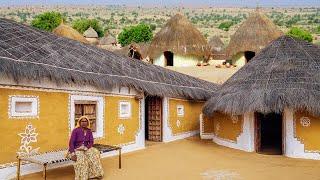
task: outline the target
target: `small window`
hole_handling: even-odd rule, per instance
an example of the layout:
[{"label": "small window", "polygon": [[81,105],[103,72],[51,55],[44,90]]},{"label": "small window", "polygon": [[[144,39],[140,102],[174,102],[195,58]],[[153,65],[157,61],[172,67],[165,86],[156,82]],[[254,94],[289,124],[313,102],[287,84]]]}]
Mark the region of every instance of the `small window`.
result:
[{"label": "small window", "polygon": [[10,117],[13,118],[34,118],[38,117],[38,97],[26,96],[11,96],[10,99]]},{"label": "small window", "polygon": [[180,116],[184,116],[184,106],[182,105],[177,105],[177,115]]},{"label": "small window", "polygon": [[130,102],[125,101],[121,101],[119,104],[119,117],[122,118],[130,118],[131,116],[131,106]]},{"label": "small window", "polygon": [[69,124],[70,130],[70,134],[72,131],[76,126],[80,117],[85,116],[89,118],[90,122],[91,129],[93,133],[93,137],[96,138],[100,138],[104,137],[104,109],[105,105],[104,98],[99,96],[74,95],[70,95],[70,120]]}]

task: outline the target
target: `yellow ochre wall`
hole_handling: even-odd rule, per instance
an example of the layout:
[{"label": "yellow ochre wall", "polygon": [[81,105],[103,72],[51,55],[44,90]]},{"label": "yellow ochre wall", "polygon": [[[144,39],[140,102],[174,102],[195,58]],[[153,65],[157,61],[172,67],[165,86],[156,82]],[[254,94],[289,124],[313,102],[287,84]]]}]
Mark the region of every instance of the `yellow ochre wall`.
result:
[{"label": "yellow ochre wall", "polygon": [[[204,102],[199,102],[182,100],[174,99],[169,99],[169,118],[168,116],[169,126],[171,127],[173,135],[178,135],[176,134],[192,131],[199,130],[199,120],[202,108],[204,104]],[[184,114],[183,118],[181,115],[181,117],[177,115],[177,105],[183,105],[184,107]],[[178,128],[177,124],[177,120],[181,121],[180,122],[180,126]]]},{"label": "yellow ochre wall", "polygon": [[[21,144],[21,137],[17,134],[25,132],[26,126],[30,123],[36,128],[34,133],[38,133],[37,142],[33,142],[29,144],[34,149],[40,147],[39,152],[43,152],[51,150],[55,150],[68,147],[69,135],[69,109],[68,105],[69,101],[69,93],[61,92],[50,92],[38,91],[22,90],[4,89],[0,88],[0,131],[2,135],[1,139],[2,139],[0,151],[0,164],[3,164],[16,161],[16,152],[18,151]],[[104,133],[105,137],[95,141],[96,143],[117,144],[125,144],[135,141],[135,135],[139,129],[139,101],[132,98],[116,96],[105,96]],[[39,96],[39,106],[40,104],[39,118],[31,119],[9,119],[8,109],[9,99],[9,95],[18,95]],[[131,102],[132,111],[131,111],[132,115],[130,119],[118,119],[118,104],[120,100],[126,100]],[[123,124],[125,128],[124,134],[120,135],[118,132],[118,128],[119,124]]]},{"label": "yellow ochre wall", "polygon": [[294,114],[294,118],[296,130],[295,135],[304,145],[306,151],[320,151],[320,139],[319,141],[320,133],[320,117],[317,117],[303,111],[296,111]]},{"label": "yellow ochre wall", "polygon": [[204,116],[203,117],[203,122],[202,124],[203,128],[202,126],[203,130],[203,134],[213,134],[214,132],[214,120],[211,118]]},{"label": "yellow ochre wall", "polygon": [[210,118],[214,123],[214,134],[218,137],[222,138],[223,139],[230,140],[235,142],[237,141],[237,137],[242,133],[243,116],[233,116],[226,114],[218,112],[216,112],[212,118]]}]

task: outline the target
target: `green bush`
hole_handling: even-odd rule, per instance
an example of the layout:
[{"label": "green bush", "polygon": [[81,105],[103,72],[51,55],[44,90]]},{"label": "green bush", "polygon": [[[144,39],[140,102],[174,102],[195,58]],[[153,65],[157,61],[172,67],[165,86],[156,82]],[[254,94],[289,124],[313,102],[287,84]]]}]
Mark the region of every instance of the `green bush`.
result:
[{"label": "green bush", "polygon": [[82,34],[90,27],[92,27],[97,33],[99,37],[103,37],[104,36],[104,32],[103,29],[98,20],[94,19],[79,19],[75,21],[74,20],[72,27]]},{"label": "green bush", "polygon": [[58,12],[46,12],[38,15],[32,20],[31,24],[32,26],[42,30],[48,31],[50,32],[58,26],[59,26],[63,19],[64,19],[60,13]]},{"label": "green bush", "polygon": [[320,34],[320,24],[316,29],[316,33]]},{"label": "green bush", "polygon": [[287,33],[287,35],[301,39],[306,41],[311,42],[313,41],[313,37],[312,37],[311,33],[303,29],[296,27],[294,27],[290,29]]},{"label": "green bush", "polygon": [[223,22],[217,27],[220,29],[224,30],[225,31],[229,31],[230,27],[235,24],[231,21],[225,21],[227,22]]},{"label": "green bush", "polygon": [[149,25],[144,24],[140,24],[136,26],[131,26],[123,29],[121,33],[118,35],[118,39],[119,43],[123,46],[125,46],[133,42],[137,43],[142,42],[147,42],[151,40],[153,36],[152,31]]}]

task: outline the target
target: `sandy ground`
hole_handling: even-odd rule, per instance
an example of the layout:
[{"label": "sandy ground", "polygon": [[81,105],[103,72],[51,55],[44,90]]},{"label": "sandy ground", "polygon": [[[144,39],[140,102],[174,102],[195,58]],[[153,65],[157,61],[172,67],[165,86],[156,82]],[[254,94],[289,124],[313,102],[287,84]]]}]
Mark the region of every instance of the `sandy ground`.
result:
[{"label": "sandy ground", "polygon": [[[313,180],[320,179],[320,161],[310,160],[294,159],[281,156],[276,156],[264,155],[253,153],[249,153],[219,146],[208,140],[201,140],[197,137],[190,138],[170,143],[152,144],[143,150],[123,155],[123,168],[119,171],[117,157],[112,157],[103,159],[103,165],[106,174],[104,179],[117,180],[190,180],[227,180],[247,179],[252,180],[276,180],[280,179],[301,180]],[[62,180],[73,179],[73,168],[69,166],[48,171],[48,179],[57,179]],[[24,180],[34,180],[41,179],[41,172],[23,177]]]},{"label": "sandy ground", "polygon": [[195,77],[211,82],[219,84],[222,84],[228,79],[236,72],[240,69],[239,67],[229,68],[216,68],[215,66],[211,65],[209,66],[204,66],[184,67],[166,67],[166,68],[185,74]]}]

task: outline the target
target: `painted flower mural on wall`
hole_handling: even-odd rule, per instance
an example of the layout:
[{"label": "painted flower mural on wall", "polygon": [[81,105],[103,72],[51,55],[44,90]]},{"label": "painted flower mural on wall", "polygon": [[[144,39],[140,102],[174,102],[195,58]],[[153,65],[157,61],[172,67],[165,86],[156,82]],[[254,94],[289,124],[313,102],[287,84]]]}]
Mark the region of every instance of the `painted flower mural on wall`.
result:
[{"label": "painted flower mural on wall", "polygon": [[238,116],[234,115],[231,115],[231,119],[233,124],[237,124],[239,120]]},{"label": "painted flower mural on wall", "polygon": [[118,129],[117,130],[120,135],[123,135],[125,131],[125,128],[123,124],[119,124]]},{"label": "painted flower mural on wall", "polygon": [[40,147],[32,149],[34,148],[29,144],[34,143],[38,142],[37,141],[38,132],[37,134],[36,131],[36,127],[35,129],[31,123],[29,123],[26,127],[24,132],[18,134],[21,138],[21,144],[18,152],[17,152],[19,156],[26,156],[38,153]]},{"label": "painted flower mural on wall", "polygon": [[304,127],[309,127],[311,124],[311,120],[307,117],[301,117],[300,120],[300,124]]}]

